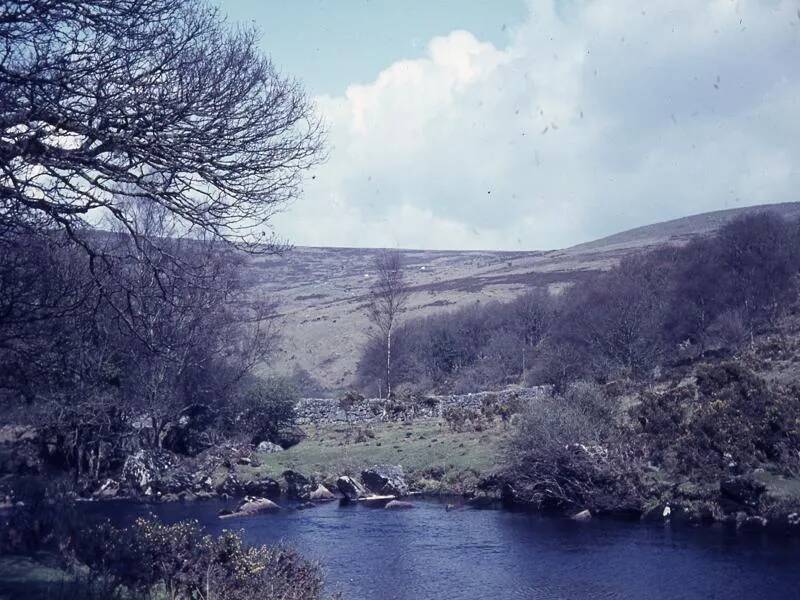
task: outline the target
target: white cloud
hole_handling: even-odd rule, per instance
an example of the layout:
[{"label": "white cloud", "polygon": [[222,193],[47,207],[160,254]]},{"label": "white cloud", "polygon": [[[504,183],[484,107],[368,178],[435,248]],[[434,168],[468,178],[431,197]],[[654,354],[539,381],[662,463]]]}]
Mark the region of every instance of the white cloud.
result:
[{"label": "white cloud", "polygon": [[564,246],[640,224],[707,210],[765,202],[800,200],[795,191],[800,189],[800,23],[796,1],[672,0],[644,3],[622,0],[596,0],[592,2],[533,2],[528,20],[516,30],[508,47],[501,50],[461,30],[429,41],[426,58],[389,64],[372,84],[349,86],[344,97],[321,97],[316,100],[330,127],[330,160],[309,179],[304,196],[276,220],[276,228],[297,244],[455,248],[547,248]]}]

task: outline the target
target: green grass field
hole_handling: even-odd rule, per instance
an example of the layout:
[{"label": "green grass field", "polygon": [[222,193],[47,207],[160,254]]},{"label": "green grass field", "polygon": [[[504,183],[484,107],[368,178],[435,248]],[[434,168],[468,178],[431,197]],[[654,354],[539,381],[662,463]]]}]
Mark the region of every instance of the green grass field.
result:
[{"label": "green grass field", "polygon": [[478,474],[486,474],[497,465],[500,453],[500,444],[507,433],[499,426],[480,432],[453,432],[435,420],[419,420],[413,423],[377,423],[369,426],[375,437],[358,442],[353,441],[360,426],[349,428],[345,425],[307,428],[307,440],[284,452],[258,455],[258,466],[241,466],[241,475],[245,477],[269,476],[277,479],[284,470],[292,469],[330,483],[343,474],[358,475],[364,468],[376,464],[401,465],[412,480],[416,481],[426,492],[460,492],[475,483]]}]

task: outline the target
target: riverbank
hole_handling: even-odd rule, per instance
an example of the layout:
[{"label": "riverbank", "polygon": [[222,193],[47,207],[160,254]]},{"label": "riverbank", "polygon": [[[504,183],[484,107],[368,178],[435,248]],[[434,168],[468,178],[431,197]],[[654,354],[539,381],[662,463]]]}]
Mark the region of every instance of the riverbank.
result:
[{"label": "riverbank", "polygon": [[461,432],[453,431],[437,419],[420,419],[414,421],[382,422],[352,427],[336,424],[306,426],[307,437],[297,445],[283,451],[267,454],[255,453],[255,465],[237,465],[236,472],[243,480],[257,480],[264,477],[279,479],[286,470],[298,471],[335,489],[337,478],[342,475],[358,477],[363,470],[375,464],[401,465],[411,490],[434,494],[451,495],[470,495],[476,493],[479,482],[499,464],[502,445],[508,430],[499,424],[480,432],[470,431]]}]

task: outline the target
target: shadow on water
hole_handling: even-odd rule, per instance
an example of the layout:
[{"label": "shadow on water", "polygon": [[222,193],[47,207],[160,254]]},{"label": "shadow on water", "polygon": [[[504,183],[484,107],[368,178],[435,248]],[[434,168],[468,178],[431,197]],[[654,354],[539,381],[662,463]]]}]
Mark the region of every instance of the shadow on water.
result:
[{"label": "shadow on water", "polygon": [[85,510],[94,515],[105,516],[124,526],[140,515],[152,513],[169,522],[189,518],[196,519],[210,531],[242,530],[248,542],[262,544],[286,542],[325,567],[329,588],[352,599],[415,600],[446,598],[455,600],[514,599],[705,599],[800,598],[800,540],[736,532],[724,527],[680,527],[598,519],[585,523],[528,513],[460,508],[446,512],[444,502],[418,501],[414,510],[394,511],[330,503],[307,510],[287,510],[277,514],[219,521],[217,511],[228,504],[215,502],[143,505],[121,502],[88,505]]}]

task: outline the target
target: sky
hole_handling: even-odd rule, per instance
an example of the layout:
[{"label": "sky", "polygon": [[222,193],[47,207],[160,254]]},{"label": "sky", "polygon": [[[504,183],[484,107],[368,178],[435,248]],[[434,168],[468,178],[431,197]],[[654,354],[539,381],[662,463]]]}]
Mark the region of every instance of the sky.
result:
[{"label": "sky", "polygon": [[461,249],[527,250],[561,248],[641,225],[716,209],[800,200],[800,8],[798,0],[509,0],[339,0],[335,1],[217,0],[232,22],[254,23],[262,32],[262,47],[281,71],[302,81],[327,127],[328,161],[307,175],[302,196],[274,219],[275,232],[296,245]]}]

